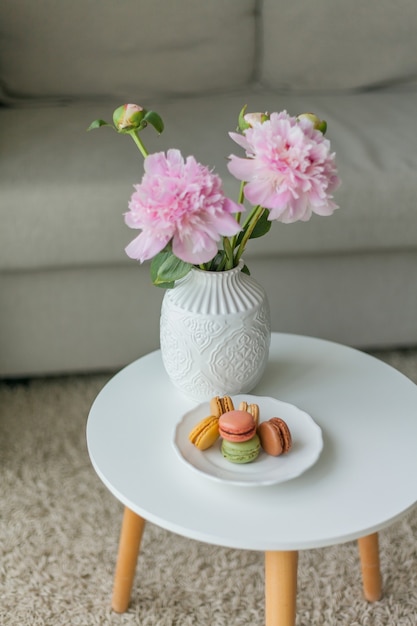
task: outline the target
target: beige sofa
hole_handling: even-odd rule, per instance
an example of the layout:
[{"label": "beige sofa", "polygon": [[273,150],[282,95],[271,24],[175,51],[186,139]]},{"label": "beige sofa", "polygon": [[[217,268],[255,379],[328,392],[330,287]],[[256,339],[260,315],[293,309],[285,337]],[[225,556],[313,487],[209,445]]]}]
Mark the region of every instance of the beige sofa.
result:
[{"label": "beige sofa", "polygon": [[104,128],[87,134],[86,129],[95,117],[110,119],[115,106],[132,101],[160,112],[167,129],[160,137],[150,129],[145,138],[151,151],[176,147],[215,168],[223,178],[227,193],[237,196],[237,184],[226,172],[226,156],[236,149],[226,133],[235,128],[238,112],[246,102],[250,110],[287,110],[293,115],[310,110],[326,120],[343,183],[336,197],[341,208],[331,218],[314,217],[309,223],[274,225],[268,236],[253,243],[245,257],[255,277],[267,288],[271,305],[273,330],[310,334],[362,347],[417,345],[417,5],[414,0],[336,2],[332,0],[211,0],[205,3],[192,0],[61,0],[6,0],[0,4],[0,212],[0,376],[9,377],[113,369],[159,346],[159,310],[163,292],[150,284],[148,267],[126,258],[124,247],[134,234],[122,222],[133,184],[141,179],[142,160],[131,140]]}]

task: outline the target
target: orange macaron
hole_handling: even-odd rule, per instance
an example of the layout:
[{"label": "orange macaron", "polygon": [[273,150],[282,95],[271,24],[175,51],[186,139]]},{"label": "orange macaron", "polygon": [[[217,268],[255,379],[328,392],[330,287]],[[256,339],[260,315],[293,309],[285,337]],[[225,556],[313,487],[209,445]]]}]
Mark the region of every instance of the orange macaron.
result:
[{"label": "orange macaron", "polygon": [[229,396],[222,396],[224,397],[214,396],[210,401],[210,410],[212,415],[219,417],[226,412],[234,410],[234,406],[232,398]]},{"label": "orange macaron", "polygon": [[258,433],[263,450],[269,455],[276,456],[289,452],[292,446],[292,439],[290,430],[286,422],[282,418],[274,417],[269,420],[260,424],[258,428]]}]

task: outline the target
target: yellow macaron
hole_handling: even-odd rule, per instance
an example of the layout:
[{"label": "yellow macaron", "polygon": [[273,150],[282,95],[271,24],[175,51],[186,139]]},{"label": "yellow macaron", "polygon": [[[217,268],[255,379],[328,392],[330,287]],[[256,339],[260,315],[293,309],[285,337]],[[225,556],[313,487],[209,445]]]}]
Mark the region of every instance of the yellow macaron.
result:
[{"label": "yellow macaron", "polygon": [[199,422],[191,431],[188,437],[191,443],[195,445],[200,450],[205,450],[212,446],[216,442],[219,437],[219,419],[215,415],[210,415]]}]

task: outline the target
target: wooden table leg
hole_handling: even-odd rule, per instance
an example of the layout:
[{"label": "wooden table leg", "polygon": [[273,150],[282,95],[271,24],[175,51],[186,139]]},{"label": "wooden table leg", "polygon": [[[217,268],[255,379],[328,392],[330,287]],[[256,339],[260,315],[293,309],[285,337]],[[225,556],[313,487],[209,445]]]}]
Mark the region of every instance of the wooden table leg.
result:
[{"label": "wooden table leg", "polygon": [[125,506],[120,537],[112,600],[112,609],[120,614],[127,610],[129,603],[135,574],[138,555],[142,536],[146,521]]},{"label": "wooden table leg", "polygon": [[378,532],[373,534],[363,537],[358,540],[358,544],[361,563],[364,595],[367,600],[371,602],[379,600],[382,594],[382,581],[380,569]]},{"label": "wooden table leg", "polygon": [[267,551],[265,554],[265,608],[266,626],[295,626],[296,614],[297,577],[298,555],[298,551]]}]

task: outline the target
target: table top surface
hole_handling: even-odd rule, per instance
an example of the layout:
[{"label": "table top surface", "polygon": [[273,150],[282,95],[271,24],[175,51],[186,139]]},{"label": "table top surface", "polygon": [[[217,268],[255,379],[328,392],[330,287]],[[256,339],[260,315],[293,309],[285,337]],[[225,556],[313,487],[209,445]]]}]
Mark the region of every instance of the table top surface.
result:
[{"label": "table top surface", "polygon": [[173,447],[174,431],[182,416],[197,405],[182,395],[167,379],[159,350],[141,358],[122,370],[105,385],[92,406],[87,423],[87,444],[93,466],[106,487],[126,506],[147,520],[176,533],[198,540],[224,546],[257,550],[295,550],[325,546],[352,540],[379,530],[398,519],[413,507],[417,500],[417,386],[402,374],[384,363],[357,350],[328,341],[302,336],[273,333],[268,366],[262,380],[250,394],[270,397],[292,404],[309,414],[322,430],[323,448],[318,460],[300,476],[276,485],[243,487],[214,481],[186,466]]}]

